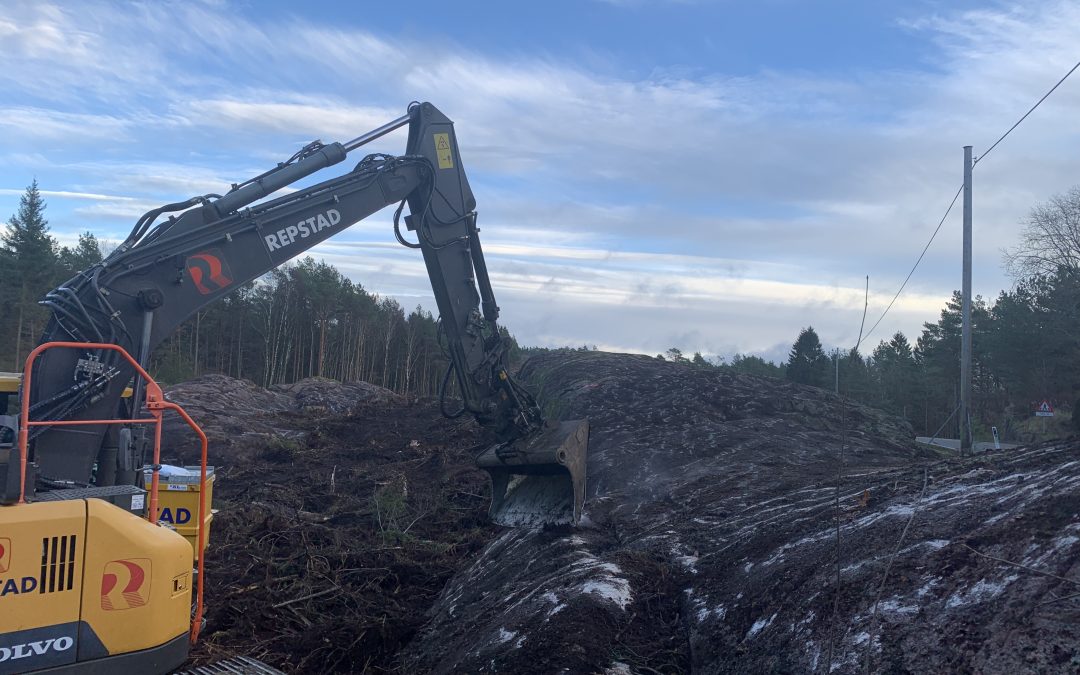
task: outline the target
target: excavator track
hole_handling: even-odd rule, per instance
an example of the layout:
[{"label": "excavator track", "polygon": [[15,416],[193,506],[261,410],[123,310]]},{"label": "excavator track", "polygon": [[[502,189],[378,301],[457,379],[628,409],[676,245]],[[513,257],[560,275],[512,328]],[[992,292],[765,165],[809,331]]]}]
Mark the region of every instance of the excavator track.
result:
[{"label": "excavator track", "polygon": [[182,670],[174,671],[173,675],[285,675],[283,671],[278,670],[250,657],[240,656],[206,665]]}]

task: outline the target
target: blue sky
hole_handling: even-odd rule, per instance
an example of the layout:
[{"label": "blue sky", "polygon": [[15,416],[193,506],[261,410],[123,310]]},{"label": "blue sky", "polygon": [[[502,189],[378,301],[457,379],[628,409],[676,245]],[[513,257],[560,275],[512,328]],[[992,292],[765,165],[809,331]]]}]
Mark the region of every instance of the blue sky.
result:
[{"label": "blue sky", "polygon": [[[865,275],[870,275],[870,324],[886,306],[960,183],[963,144],[985,148],[1080,58],[1080,2],[884,2],[583,0],[568,2],[350,3],[188,2],[184,3],[4,2],[0,15],[0,218],[15,212],[20,191],[35,177],[45,192],[54,233],[65,242],[84,229],[116,242],[142,212],[163,203],[222,189],[271,167],[311,139],[346,140],[401,114],[409,100],[430,100],[455,120],[462,154],[473,184],[495,287],[509,328],[527,345],[594,344],[610,349],[656,353],[672,346],[713,355],[751,352],[779,360],[802,327],[813,324],[828,345],[851,345],[859,329]],[[1013,244],[1030,207],[1080,182],[1080,80],[1070,80],[975,171],[975,290],[991,298],[1011,283],[1001,270],[1001,250]],[[434,308],[422,265],[415,253],[395,245],[385,211],[312,251],[372,291]],[[913,338],[959,285],[960,223],[958,210],[949,220],[914,280],[870,342],[902,329]],[[396,132],[371,150],[402,153],[405,136]]]}]

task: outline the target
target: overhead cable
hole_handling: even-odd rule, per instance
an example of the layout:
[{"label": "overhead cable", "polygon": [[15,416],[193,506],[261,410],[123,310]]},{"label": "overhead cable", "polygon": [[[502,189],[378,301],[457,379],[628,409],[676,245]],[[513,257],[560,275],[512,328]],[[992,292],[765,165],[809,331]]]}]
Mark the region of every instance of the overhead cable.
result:
[{"label": "overhead cable", "polygon": [[1042,97],[981,155],[973,161],[972,166],[973,167],[984,158],[1014,130],[1074,72],[1080,67],[1080,61],[1078,61],[1063,77],[1046,92]]},{"label": "overhead cable", "polygon": [[912,276],[924,257],[927,251],[939,232],[961,193],[963,189],[963,185],[961,185],[949,205],[933,233],[912,267],[904,281],[882,314],[867,332],[860,342],[869,337],[878,326],[888,313]]},{"label": "overhead cable", "polygon": [[[885,310],[875,323],[866,334],[866,338],[873,332],[889,312],[922,260],[937,235],[963,189],[962,184],[950,203],[938,225],[907,276]],[[972,162],[972,168],[988,155],[1055,91],[1067,79],[1080,67],[1079,61],[1060,79],[1023,115],[984,152]]]}]

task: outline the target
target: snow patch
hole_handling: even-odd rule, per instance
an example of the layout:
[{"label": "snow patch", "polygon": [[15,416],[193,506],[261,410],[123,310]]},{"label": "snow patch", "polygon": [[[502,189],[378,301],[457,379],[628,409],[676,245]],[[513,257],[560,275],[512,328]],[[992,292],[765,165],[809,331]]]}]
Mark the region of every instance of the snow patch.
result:
[{"label": "snow patch", "polygon": [[559,598],[555,593],[548,591],[541,596],[541,599],[548,602],[552,605],[552,608],[548,610],[547,617],[551,617],[566,608],[566,604],[561,602]]},{"label": "snow patch", "polygon": [[1059,551],[1071,547],[1078,542],[1080,542],[1080,537],[1069,535],[1055,540],[1054,545],[1054,550]]},{"label": "snow patch", "polygon": [[934,587],[940,585],[942,579],[936,578],[930,580],[919,589],[916,592],[916,596],[921,598],[927,596],[932,591]]},{"label": "snow patch", "polygon": [[747,634],[745,639],[751,639],[771,624],[778,614],[776,612],[767,619],[762,618],[758,620],[752,625]]},{"label": "snow patch", "polygon": [[879,611],[894,614],[906,615],[917,614],[920,609],[918,605],[902,605],[898,599],[891,599],[880,602],[878,606]]},{"label": "snow patch", "polygon": [[1009,513],[1010,512],[1006,511],[990,518],[984,521],[983,525],[985,526],[992,525],[1008,517]]},{"label": "snow patch", "polygon": [[598,595],[617,604],[621,609],[625,609],[632,599],[629,582],[625,579],[618,577],[611,576],[606,579],[589,581],[581,586],[581,592]]},{"label": "snow patch", "polygon": [[857,528],[864,528],[882,519],[893,517],[910,517],[915,511],[913,506],[907,505],[896,505],[888,508],[883,511],[859,518],[853,525]]},{"label": "snow patch", "polygon": [[997,597],[1003,593],[1007,585],[1019,578],[1016,574],[1005,577],[1000,583],[981,579],[965,593],[957,593],[951,596],[946,603],[946,608],[952,608],[989,601]]},{"label": "snow patch", "polygon": [[498,639],[500,643],[508,642],[513,639],[518,635],[518,631],[509,631],[504,628],[500,627]]}]

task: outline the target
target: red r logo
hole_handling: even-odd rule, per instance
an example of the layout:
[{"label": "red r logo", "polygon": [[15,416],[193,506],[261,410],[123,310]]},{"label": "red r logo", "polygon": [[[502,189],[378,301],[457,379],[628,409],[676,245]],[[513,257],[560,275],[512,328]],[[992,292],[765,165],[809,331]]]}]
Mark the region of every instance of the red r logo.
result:
[{"label": "red r logo", "polygon": [[140,558],[110,561],[104,566],[101,585],[101,608],[108,611],[129,609],[144,606],[149,602],[151,559]]},{"label": "red r logo", "polygon": [[216,291],[222,290],[232,284],[231,273],[220,251],[215,249],[194,254],[187,259],[186,264],[187,270],[198,292],[202,295],[208,295]]},{"label": "red r logo", "polygon": [[6,572],[10,566],[11,558],[11,543],[9,538],[0,538],[0,573]]}]

